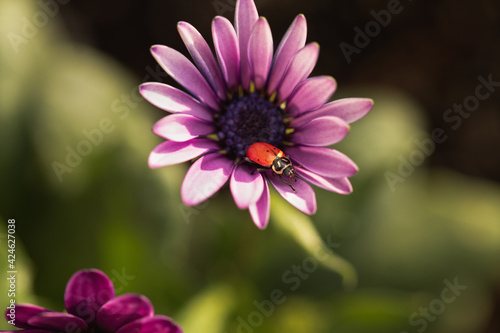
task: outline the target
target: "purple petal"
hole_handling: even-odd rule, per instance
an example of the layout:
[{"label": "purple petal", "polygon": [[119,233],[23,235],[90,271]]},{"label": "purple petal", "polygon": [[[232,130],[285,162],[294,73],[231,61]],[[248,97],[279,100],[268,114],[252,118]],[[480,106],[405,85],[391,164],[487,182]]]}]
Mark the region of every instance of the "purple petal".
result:
[{"label": "purple petal", "polygon": [[204,120],[211,121],[213,120],[213,115],[209,108],[202,104],[186,93],[168,85],[161,83],[149,82],[141,85],[139,89],[143,97],[149,102],[157,107],[166,111],[176,113],[180,112],[184,114],[188,114]]},{"label": "purple petal", "polygon": [[154,313],[154,309],[149,299],[144,296],[135,294],[124,294],[108,302],[101,307],[97,313],[97,324],[100,329],[106,332],[113,333],[121,327],[135,320],[145,317],[152,317]]},{"label": "purple petal", "polygon": [[343,98],[329,103],[315,111],[306,114],[302,117],[335,116],[345,120],[349,124],[364,117],[371,109],[373,105],[373,100],[366,98]]},{"label": "purple petal", "polygon": [[70,279],[67,284],[64,296],[65,307],[69,313],[77,316],[85,320],[87,323],[92,324],[95,322],[95,316],[98,309],[104,304],[115,296],[113,285],[111,281],[102,271],[95,269],[89,269],[87,270],[81,270],[75,273]]},{"label": "purple petal", "polygon": [[182,333],[181,328],[177,325],[169,318],[165,316],[159,315],[155,315],[157,316],[147,318],[143,318],[132,322],[122,327],[115,332],[117,333]]},{"label": "purple petal", "polygon": [[308,111],[314,110],[324,105],[330,98],[333,94],[336,88],[336,82],[333,77],[327,76],[322,76],[318,77],[310,78],[299,83],[287,102],[286,110],[289,115],[296,116]]},{"label": "purple petal", "polygon": [[266,19],[261,17],[257,22],[249,39],[248,52],[248,60],[250,64],[251,72],[251,77],[257,90],[261,90],[265,87],[271,66],[273,54],[273,40],[270,27]]},{"label": "purple petal", "polygon": [[[20,304],[15,306],[15,326],[19,328],[32,328],[32,326],[27,324],[27,323],[30,318],[43,312],[52,312],[54,311],[37,306],[29,304]],[[10,311],[8,307],[5,313],[6,321],[13,319],[8,316]]]},{"label": "purple petal", "polygon": [[349,125],[341,119],[336,117],[321,117],[312,120],[304,125],[296,129],[291,136],[291,142],[303,145],[316,146],[328,146],[339,142],[345,138],[349,130]]},{"label": "purple petal", "polygon": [[219,110],[219,102],[212,89],[198,70],[185,56],[176,50],[162,45],[154,45],[150,50],[157,61],[166,72],[169,75],[180,84],[196,96],[203,102],[215,110]]},{"label": "purple petal", "polygon": [[216,153],[212,153],[201,157],[192,165],[186,174],[181,187],[181,196],[184,203],[189,206],[197,205],[216,193],[226,182],[229,178],[234,168],[234,162],[224,155]]},{"label": "purple petal", "polygon": [[258,201],[249,205],[249,211],[252,218],[256,226],[260,229],[265,229],[268,225],[270,214],[270,197],[269,188],[266,181],[263,181],[264,188],[261,196]]},{"label": "purple petal", "polygon": [[267,92],[270,97],[274,91],[275,91],[291,59],[300,49],[304,47],[307,35],[307,24],[305,16],[301,14],[297,16],[283,37],[276,51],[274,62],[269,78]]},{"label": "purple petal", "polygon": [[248,59],[245,55],[248,55],[248,42],[253,29],[258,19],[258,12],[255,4],[253,0],[240,0],[236,2],[235,15],[235,24],[237,35],[239,40],[240,58],[240,68],[241,82],[244,89],[248,91],[250,84],[250,69]]},{"label": "purple petal", "polygon": [[39,328],[51,330],[55,330],[61,332],[74,332],[88,329],[87,328],[87,324],[84,320],[71,314],[55,312],[44,312],[32,317],[28,320],[28,324]]},{"label": "purple petal", "polygon": [[153,126],[153,132],[157,135],[169,140],[181,142],[190,140],[199,136],[207,135],[215,132],[215,126],[211,123],[189,115],[181,114],[174,114],[162,118]]},{"label": "purple petal", "polygon": [[157,168],[182,163],[188,161],[208,152],[220,149],[219,145],[215,141],[208,139],[195,139],[183,142],[167,141],[162,143],[155,147],[149,156],[148,164],[152,168]]},{"label": "purple petal", "polygon": [[198,67],[213,89],[221,100],[226,100],[226,89],[218,66],[208,44],[199,32],[190,24],[186,22],[178,22],[178,29],[179,33],[191,56]]},{"label": "purple petal", "polygon": [[296,167],[299,175],[312,184],[324,189],[341,194],[350,194],[353,189],[351,184],[347,177],[335,178],[327,178],[316,174],[306,169],[302,168]]},{"label": "purple petal", "polygon": [[252,204],[256,203],[261,196],[264,189],[264,180],[262,175],[258,172],[254,172],[256,168],[252,168],[246,165],[237,165],[232,174],[230,181],[230,188],[236,205],[241,209],[247,209]]},{"label": "purple petal", "polygon": [[311,186],[306,182],[300,179],[296,179],[296,181],[292,182],[292,186],[295,188],[296,192],[293,191],[288,184],[285,184],[283,180],[284,180],[288,182],[290,181],[284,177],[281,179],[275,175],[270,175],[272,176],[268,177],[274,187],[282,197],[299,210],[304,213],[310,215],[315,213],[317,208],[315,193]]},{"label": "purple petal", "polygon": [[[336,117],[323,107],[321,107],[321,108],[314,111],[308,112],[299,116],[291,121],[290,123],[290,127],[293,128],[298,128],[303,126],[311,121],[320,117]],[[337,117],[341,120],[343,118]]]},{"label": "purple petal", "polygon": [[224,17],[216,16],[212,23],[212,32],[214,45],[220,67],[225,80],[229,89],[232,90],[238,86],[239,81],[240,54],[237,36],[233,26],[229,20]]},{"label": "purple petal", "polygon": [[319,54],[319,44],[315,43],[310,43],[296,53],[290,62],[283,76],[278,89],[278,99],[280,103],[287,99],[296,87],[296,85],[309,76],[316,64]]},{"label": "purple petal", "polygon": [[285,149],[285,153],[297,164],[319,175],[329,178],[351,177],[358,171],[358,169],[354,162],[348,157],[337,150],[321,147],[292,146]]}]

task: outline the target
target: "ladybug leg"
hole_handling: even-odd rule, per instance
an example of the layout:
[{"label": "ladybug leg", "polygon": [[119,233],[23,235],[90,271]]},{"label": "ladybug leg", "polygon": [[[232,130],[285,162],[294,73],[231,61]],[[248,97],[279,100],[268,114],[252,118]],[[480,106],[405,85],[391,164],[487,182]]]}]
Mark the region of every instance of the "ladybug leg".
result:
[{"label": "ladybug leg", "polygon": [[297,178],[302,180],[306,182],[306,181],[303,177],[296,173],[295,174],[293,180],[296,181],[297,181]]},{"label": "ladybug leg", "polygon": [[282,182],[289,186],[293,191],[295,194],[296,192],[296,191],[292,185],[284,180],[282,177],[281,173],[279,176]]},{"label": "ladybug leg", "polygon": [[[252,176],[256,171],[259,172],[264,172],[269,170],[270,168],[261,167],[257,167],[251,172]],[[244,157],[244,161],[245,161],[253,165],[259,165],[247,157]]]},{"label": "ladybug leg", "polygon": [[251,172],[252,176],[256,171],[259,172],[264,172],[269,170],[269,168],[256,168]]}]

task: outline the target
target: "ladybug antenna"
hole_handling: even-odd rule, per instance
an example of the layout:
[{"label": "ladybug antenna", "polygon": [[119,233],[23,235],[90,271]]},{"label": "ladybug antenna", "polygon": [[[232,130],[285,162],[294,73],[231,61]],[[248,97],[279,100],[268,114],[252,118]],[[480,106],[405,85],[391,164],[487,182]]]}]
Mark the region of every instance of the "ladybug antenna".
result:
[{"label": "ladybug antenna", "polygon": [[289,186],[293,191],[295,194],[296,192],[296,191],[294,187],[290,184],[287,182],[283,180],[283,182]]}]

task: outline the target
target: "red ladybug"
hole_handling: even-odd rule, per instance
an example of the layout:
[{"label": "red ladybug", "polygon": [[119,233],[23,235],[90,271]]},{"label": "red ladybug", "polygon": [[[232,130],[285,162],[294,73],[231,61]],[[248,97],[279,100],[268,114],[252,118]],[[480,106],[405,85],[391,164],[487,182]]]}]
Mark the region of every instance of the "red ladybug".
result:
[{"label": "red ladybug", "polygon": [[296,192],[292,185],[283,180],[282,175],[289,177],[290,181],[296,181],[295,177],[300,178],[296,173],[291,161],[280,149],[270,144],[262,142],[256,142],[249,147],[246,153],[246,160],[252,162],[257,163],[264,168],[257,168],[256,171],[262,171],[272,169],[280,178],[285,184],[289,185],[294,192]]}]

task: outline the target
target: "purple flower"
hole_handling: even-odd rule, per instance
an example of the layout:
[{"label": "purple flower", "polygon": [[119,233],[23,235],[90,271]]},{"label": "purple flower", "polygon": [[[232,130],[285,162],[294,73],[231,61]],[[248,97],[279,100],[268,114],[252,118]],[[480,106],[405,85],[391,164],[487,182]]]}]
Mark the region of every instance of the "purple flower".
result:
[{"label": "purple flower", "polygon": [[[77,271],[70,279],[67,284],[64,297],[65,307],[68,313],[57,312],[33,305],[25,304],[15,305],[15,327],[23,328],[22,332],[37,333],[63,332],[68,333],[157,333],[182,333],[181,329],[168,317],[160,315],[154,315],[153,307],[149,300],[144,296],[136,294],[126,294],[116,297],[111,280],[102,272],[96,269]],[[10,310],[7,309],[6,315],[7,321],[12,319],[8,316]],[[10,332],[20,332],[18,331],[6,331]]]},{"label": "purple flower", "polygon": [[[187,94],[169,85],[151,82],[141,85],[140,92],[152,104],[172,114],[160,119],[153,128],[153,132],[167,140],[154,148],[149,157],[149,167],[157,168],[184,162],[197,158],[185,176],[181,189],[182,200],[187,205],[197,205],[213,195],[229,180],[230,189],[236,204],[241,209],[248,209],[256,225],[262,229],[267,226],[270,212],[270,199],[268,181],[288,202],[307,215],[316,212],[316,200],[314,191],[308,182],[324,189],[343,194],[349,194],[353,189],[348,179],[359,170],[354,162],[339,151],[325,147],[339,142],[347,135],[350,123],[365,116],[373,105],[373,100],[360,98],[339,99],[325,105],[336,89],[336,81],[330,76],[308,77],[315,66],[319,52],[319,45],[313,42],[306,45],[307,24],[303,14],[296,17],[273,54],[273,41],[270,27],[266,19],[259,16],[253,0],[237,0],[234,27],[226,18],[218,16],[213,20],[212,32],[217,62],[206,41],[193,26],[185,22],[179,22],[178,30],[196,66],[178,51],[163,45],[153,45],[151,52],[163,69],[192,95]],[[266,142],[284,151],[290,158],[300,178],[294,184],[295,192],[272,172],[256,173],[256,166],[244,160],[248,147],[255,142]]]}]

